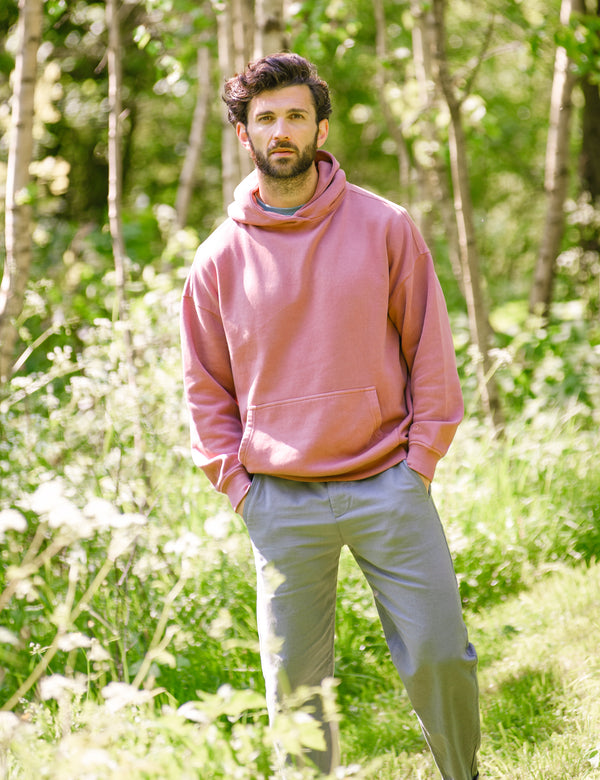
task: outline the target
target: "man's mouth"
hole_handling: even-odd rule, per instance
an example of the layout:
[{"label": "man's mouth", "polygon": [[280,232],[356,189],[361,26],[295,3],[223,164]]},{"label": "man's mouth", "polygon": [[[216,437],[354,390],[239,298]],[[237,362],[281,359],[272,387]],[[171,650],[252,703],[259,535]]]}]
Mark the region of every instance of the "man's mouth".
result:
[{"label": "man's mouth", "polygon": [[291,147],[276,147],[269,152],[269,156],[279,156],[286,157],[292,155],[296,153],[296,149]]}]

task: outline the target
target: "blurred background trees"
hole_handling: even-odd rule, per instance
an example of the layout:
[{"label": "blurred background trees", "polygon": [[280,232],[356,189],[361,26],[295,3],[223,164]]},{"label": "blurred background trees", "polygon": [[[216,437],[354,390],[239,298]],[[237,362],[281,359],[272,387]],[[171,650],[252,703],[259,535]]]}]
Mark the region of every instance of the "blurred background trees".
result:
[{"label": "blurred background trees", "polygon": [[[249,163],[226,122],[219,94],[223,80],[253,57],[287,46],[312,59],[332,87],[335,114],[328,147],[341,161],[350,179],[408,207],[432,245],[452,308],[464,309],[480,399],[487,415],[500,427],[503,415],[493,350],[503,344],[493,312],[510,304],[520,326],[530,312],[549,317],[552,302],[577,301],[585,320],[598,321],[598,165],[600,10],[596,0],[519,3],[514,0],[490,0],[477,6],[465,2],[390,0],[174,2],[150,0],[107,3],[15,0],[1,10],[0,92],[3,108],[0,117],[5,259],[0,308],[3,377],[38,366],[40,354],[24,352],[40,337],[56,340],[68,320],[91,319],[103,309],[92,280],[108,269],[109,213],[118,207],[124,243],[112,241],[119,274],[133,283],[146,265],[175,267],[188,259],[177,250],[177,235],[186,230],[189,243],[201,241],[215,225]],[[27,306],[26,279],[52,281],[35,312]],[[114,66],[122,76],[111,84],[110,29],[120,40]]]}]

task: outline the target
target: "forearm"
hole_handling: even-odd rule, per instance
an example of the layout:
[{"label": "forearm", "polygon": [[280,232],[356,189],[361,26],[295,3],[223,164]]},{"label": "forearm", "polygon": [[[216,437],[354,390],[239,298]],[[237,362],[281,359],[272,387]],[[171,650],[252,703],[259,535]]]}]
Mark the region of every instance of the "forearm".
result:
[{"label": "forearm", "polygon": [[401,346],[409,375],[409,386],[412,405],[408,447],[408,465],[429,480],[433,479],[437,462],[448,450],[464,412],[462,393],[457,371],[453,340],[445,301],[430,256],[424,253],[415,264],[412,274],[397,288],[391,307],[391,316],[400,334]]}]

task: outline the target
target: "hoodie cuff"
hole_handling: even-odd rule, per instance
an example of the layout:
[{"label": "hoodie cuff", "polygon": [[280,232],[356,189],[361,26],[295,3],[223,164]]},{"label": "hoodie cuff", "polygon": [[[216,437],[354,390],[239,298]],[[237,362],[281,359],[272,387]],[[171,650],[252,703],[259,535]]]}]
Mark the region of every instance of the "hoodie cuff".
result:
[{"label": "hoodie cuff", "polygon": [[251,480],[247,472],[244,470],[236,473],[229,482],[225,491],[229,499],[233,509],[236,510],[242,500],[246,495],[251,485]]},{"label": "hoodie cuff", "polygon": [[432,481],[434,477],[436,467],[440,458],[439,454],[417,443],[410,444],[407,460],[407,464],[410,468]]}]

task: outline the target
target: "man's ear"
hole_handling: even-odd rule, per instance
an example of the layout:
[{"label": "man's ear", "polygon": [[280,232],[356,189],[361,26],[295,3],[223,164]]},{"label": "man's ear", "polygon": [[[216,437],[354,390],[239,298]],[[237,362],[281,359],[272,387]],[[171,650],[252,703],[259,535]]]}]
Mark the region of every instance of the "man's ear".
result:
[{"label": "man's ear", "polygon": [[242,145],[246,150],[250,151],[250,142],[246,126],[241,122],[236,123],[236,133],[239,140]]},{"label": "man's ear", "polygon": [[329,128],[329,124],[328,119],[323,119],[318,123],[317,146],[319,148],[324,144],[328,136]]}]

